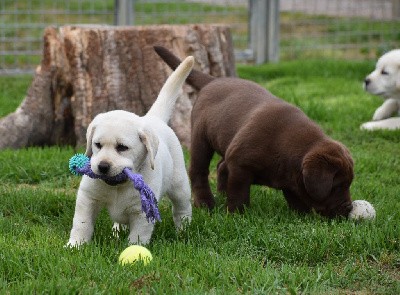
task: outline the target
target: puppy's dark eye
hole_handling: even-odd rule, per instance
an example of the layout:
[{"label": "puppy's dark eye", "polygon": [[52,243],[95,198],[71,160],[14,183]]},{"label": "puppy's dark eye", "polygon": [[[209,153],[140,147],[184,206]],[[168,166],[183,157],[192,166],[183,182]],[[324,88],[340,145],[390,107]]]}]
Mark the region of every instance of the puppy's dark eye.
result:
[{"label": "puppy's dark eye", "polygon": [[116,149],[118,152],[122,152],[128,150],[128,147],[122,144],[118,144],[116,148]]},{"label": "puppy's dark eye", "polygon": [[389,73],[385,70],[383,69],[381,72],[382,75],[388,75]]},{"label": "puppy's dark eye", "polygon": [[100,148],[101,150],[102,146],[100,143],[96,142],[95,145],[99,150]]}]

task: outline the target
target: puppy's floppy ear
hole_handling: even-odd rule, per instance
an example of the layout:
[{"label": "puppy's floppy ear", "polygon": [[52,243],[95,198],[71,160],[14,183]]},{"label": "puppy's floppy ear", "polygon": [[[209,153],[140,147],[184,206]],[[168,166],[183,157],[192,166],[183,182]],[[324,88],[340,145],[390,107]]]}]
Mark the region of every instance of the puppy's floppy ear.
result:
[{"label": "puppy's floppy ear", "polygon": [[142,129],[138,132],[141,142],[143,143],[147,150],[150,161],[151,168],[154,170],[154,160],[156,156],[158,150],[159,140],[157,136],[156,136],[154,132],[148,129]]},{"label": "puppy's floppy ear", "polygon": [[321,154],[308,153],[303,161],[302,168],[302,173],[304,185],[307,192],[311,197],[317,201],[321,201],[327,197],[332,190],[333,182],[334,177],[337,171],[337,167]]},{"label": "puppy's floppy ear", "polygon": [[85,152],[86,156],[91,157],[93,153],[92,150],[92,140],[95,129],[95,127],[92,120],[87,129],[86,136],[87,143],[86,144],[86,150]]}]

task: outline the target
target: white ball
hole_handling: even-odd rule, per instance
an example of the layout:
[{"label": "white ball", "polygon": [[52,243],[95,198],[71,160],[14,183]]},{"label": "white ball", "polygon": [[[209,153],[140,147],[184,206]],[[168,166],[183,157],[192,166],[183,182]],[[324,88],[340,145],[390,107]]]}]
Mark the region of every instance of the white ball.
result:
[{"label": "white ball", "polygon": [[369,219],[371,220],[375,218],[376,214],[376,212],[373,206],[368,201],[362,200],[356,200],[352,202],[353,208],[349,214],[349,218],[357,220],[362,219]]}]

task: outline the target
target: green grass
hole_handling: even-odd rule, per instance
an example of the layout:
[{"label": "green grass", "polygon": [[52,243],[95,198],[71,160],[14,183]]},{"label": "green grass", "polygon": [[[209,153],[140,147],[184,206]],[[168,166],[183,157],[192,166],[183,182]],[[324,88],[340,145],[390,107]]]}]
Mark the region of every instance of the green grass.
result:
[{"label": "green grass", "polygon": [[32,80],[32,76],[0,76],[0,118],[15,110],[19,105],[22,100],[26,95],[29,87]]},{"label": "green grass", "polygon": [[[353,199],[366,199],[374,205],[377,211],[377,220],[370,222],[357,222],[340,219],[328,220],[316,215],[299,215],[288,209],[281,192],[264,187],[251,187],[251,205],[243,215],[228,215],[224,209],[224,197],[217,195],[217,209],[213,214],[194,208],[192,225],[185,231],[177,235],[174,229],[169,201],[165,200],[159,204],[163,221],[157,225],[149,248],[155,258],[149,266],[123,267],[117,264],[118,255],[127,245],[125,233],[120,239],[113,238],[111,230],[112,223],[106,212],[102,212],[96,224],[93,242],[79,250],[69,250],[62,248],[69,236],[79,178],[68,174],[67,161],[76,152],[70,147],[31,148],[14,151],[0,151],[1,204],[0,209],[0,293],[119,294],[135,293],[154,294],[354,294],[400,294],[400,205],[399,200],[400,148],[400,132],[364,132],[358,129],[361,123],[370,119],[381,100],[364,92],[361,86],[362,78],[374,67],[372,62],[347,62],[335,60],[302,60],[259,66],[239,66],[238,71],[242,77],[256,81],[277,95],[299,106],[331,136],[347,145],[351,151],[355,162],[355,178],[351,189]],[[9,94],[0,96],[0,109],[3,115],[18,105],[30,81],[29,76],[10,79],[1,77],[0,86]],[[215,175],[216,157],[212,163],[211,182],[215,191]],[[185,158],[189,162],[188,151]]]}]

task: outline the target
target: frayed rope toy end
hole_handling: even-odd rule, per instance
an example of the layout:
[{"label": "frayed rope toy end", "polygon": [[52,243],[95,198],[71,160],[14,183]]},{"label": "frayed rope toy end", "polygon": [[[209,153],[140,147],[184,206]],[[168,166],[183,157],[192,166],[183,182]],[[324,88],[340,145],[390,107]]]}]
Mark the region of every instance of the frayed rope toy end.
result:
[{"label": "frayed rope toy end", "polygon": [[133,183],[135,189],[139,191],[141,200],[142,210],[146,215],[148,222],[154,223],[161,220],[160,214],[157,205],[157,200],[154,194],[148,185],[144,181],[142,175],[133,173],[129,168],[124,168],[121,173],[112,177],[107,177],[102,175],[98,175],[93,172],[91,168],[90,161],[89,157],[83,154],[77,154],[70,158],[69,163],[69,169],[72,174],[80,176],[85,175],[91,178],[104,180],[110,182],[122,182],[129,178]]}]

